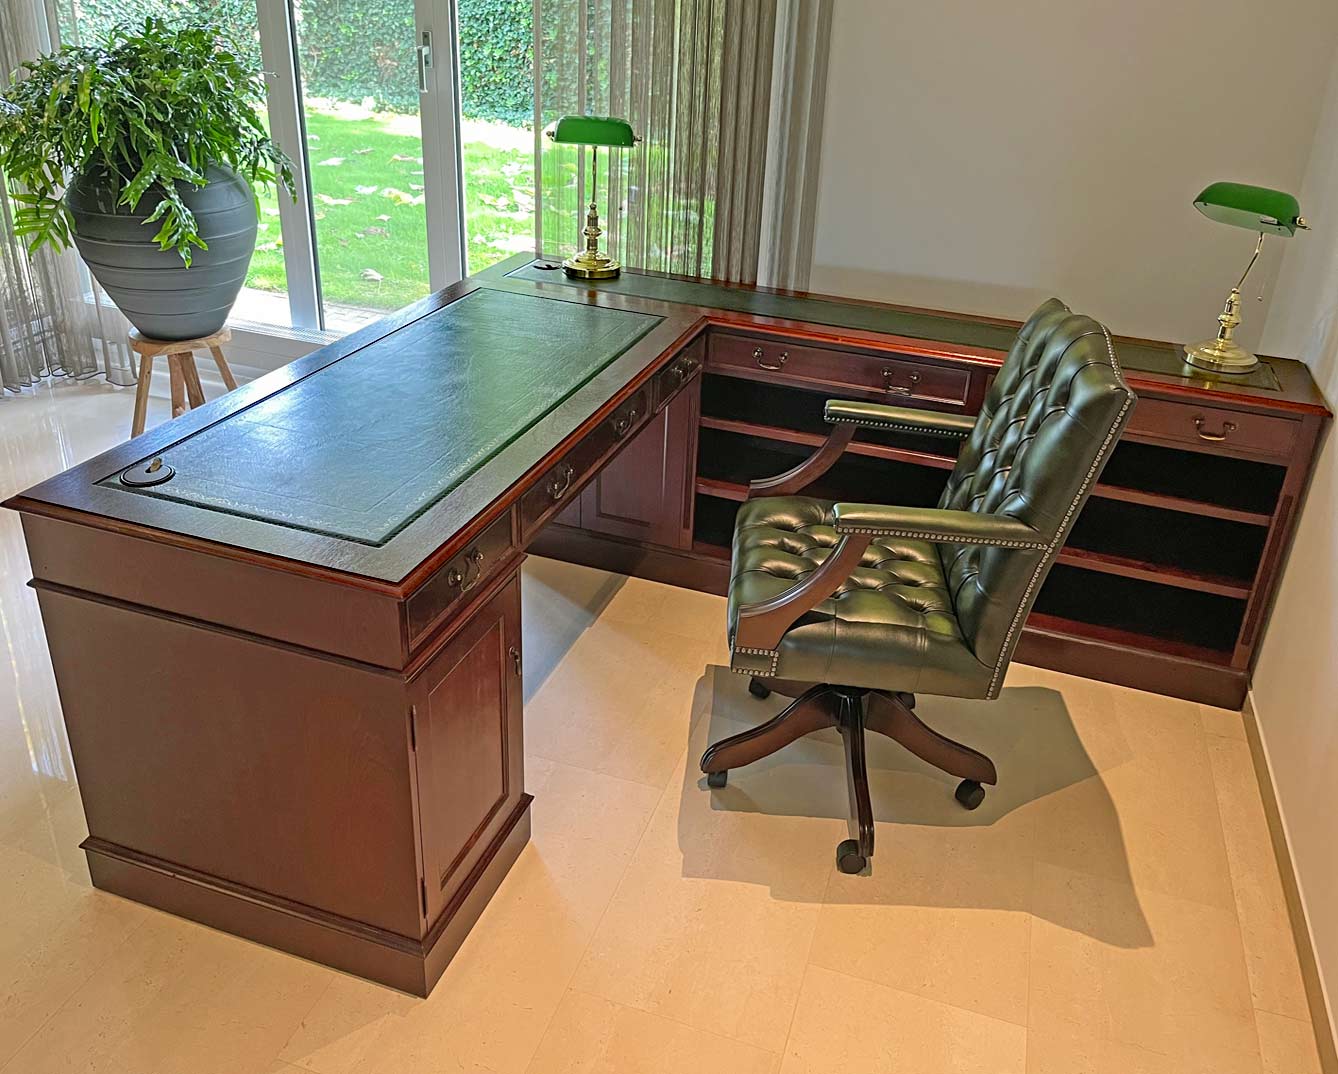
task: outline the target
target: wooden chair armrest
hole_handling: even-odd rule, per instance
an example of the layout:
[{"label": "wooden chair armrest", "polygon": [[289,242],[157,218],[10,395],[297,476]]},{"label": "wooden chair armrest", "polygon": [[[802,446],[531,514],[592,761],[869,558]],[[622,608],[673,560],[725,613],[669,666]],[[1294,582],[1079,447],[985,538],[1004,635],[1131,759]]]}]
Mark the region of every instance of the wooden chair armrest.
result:
[{"label": "wooden chair armrest", "polygon": [[754,480],[750,483],[747,498],[752,499],[765,496],[782,496],[795,494],[826,473],[839,459],[853,438],[857,426],[853,424],[842,424],[834,427],[826,439],[810,457],[788,471],[771,477]]},{"label": "wooden chair armrest", "polygon": [[865,535],[843,535],[822,564],[814,571],[783,592],[765,600],[739,606],[733,642],[734,648],[773,651],[789,628],[802,616],[835,593],[859,564],[872,537]]}]

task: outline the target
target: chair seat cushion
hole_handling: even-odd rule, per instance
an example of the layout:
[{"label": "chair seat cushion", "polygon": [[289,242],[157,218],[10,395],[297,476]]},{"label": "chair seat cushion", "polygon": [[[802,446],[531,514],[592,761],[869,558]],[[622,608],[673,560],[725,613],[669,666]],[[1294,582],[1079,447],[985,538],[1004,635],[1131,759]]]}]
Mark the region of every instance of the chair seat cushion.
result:
[{"label": "chair seat cushion", "polygon": [[[732,665],[736,671],[801,681],[984,698],[992,670],[978,662],[962,637],[936,545],[927,541],[886,537],[872,539],[857,568],[831,597],[800,618],[786,633],[774,654],[733,650]],[[729,632],[732,648],[739,606],[771,598],[789,589],[818,567],[840,540],[832,524],[832,502],[798,496],[765,498],[745,502],[738,514],[733,543],[729,606]]]}]

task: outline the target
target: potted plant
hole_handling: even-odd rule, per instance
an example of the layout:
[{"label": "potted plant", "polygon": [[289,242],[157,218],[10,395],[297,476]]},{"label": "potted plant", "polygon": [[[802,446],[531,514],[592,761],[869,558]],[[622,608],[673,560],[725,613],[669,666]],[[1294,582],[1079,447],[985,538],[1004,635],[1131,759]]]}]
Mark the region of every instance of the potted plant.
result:
[{"label": "potted plant", "polygon": [[99,45],[69,45],[22,66],[0,100],[0,169],[9,183],[16,232],[28,239],[30,252],[47,243],[59,250],[74,242],[93,275],[133,325],[150,338],[173,340],[208,336],[221,328],[246,276],[257,233],[258,205],[249,183],[281,182],[294,191],[290,164],[267,135],[257,112],[266,95],[260,74],[217,27],[201,22],[176,27],[152,16],[141,25],[118,27]]}]

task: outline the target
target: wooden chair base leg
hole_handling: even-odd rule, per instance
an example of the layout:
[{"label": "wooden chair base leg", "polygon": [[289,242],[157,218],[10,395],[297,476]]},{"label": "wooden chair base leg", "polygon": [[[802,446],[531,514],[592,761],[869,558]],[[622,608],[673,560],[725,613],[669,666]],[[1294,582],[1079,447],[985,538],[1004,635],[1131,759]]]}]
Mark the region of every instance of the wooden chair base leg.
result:
[{"label": "wooden chair base leg", "polygon": [[874,822],[869,789],[865,745],[864,697],[859,694],[841,692],[840,697],[840,728],[845,749],[845,763],[850,809],[849,823],[851,837],[838,845],[836,853],[838,869],[844,873],[853,874],[865,871],[874,853]]},{"label": "wooden chair base leg", "polygon": [[835,726],[838,718],[834,695],[826,686],[815,686],[810,688],[772,719],[756,727],[724,739],[708,747],[701,758],[700,769],[708,775],[708,784],[713,787],[725,786],[727,770],[746,765],[774,753],[800,738],[819,729]]},{"label": "wooden chair base leg", "polygon": [[990,758],[979,751],[939,734],[919,719],[899,694],[875,691],[868,694],[867,728],[894,740],[921,759],[947,773],[980,784],[997,784],[996,768]]}]

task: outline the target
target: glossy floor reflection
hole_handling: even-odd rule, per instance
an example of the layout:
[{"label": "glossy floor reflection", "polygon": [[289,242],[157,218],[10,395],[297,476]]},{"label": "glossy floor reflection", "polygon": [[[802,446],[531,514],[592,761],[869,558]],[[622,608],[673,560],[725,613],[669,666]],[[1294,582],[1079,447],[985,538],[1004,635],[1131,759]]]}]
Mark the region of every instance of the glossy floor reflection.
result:
[{"label": "glossy floor reflection", "polygon": [[[0,514],[0,994],[0,1072],[11,1074],[69,1070],[175,1074],[413,1074],[448,1071],[560,1074],[674,1074],[699,1071],[1113,1074],[1315,1074],[1319,1071],[1283,899],[1239,715],[1019,666],[1012,669],[1003,698],[993,705],[922,698],[920,714],[946,733],[993,753],[1003,780],[975,814],[955,806],[951,781],[880,740],[870,750],[879,842],[871,877],[838,875],[832,853],[845,828],[845,793],[838,739],[819,735],[733,776],[724,791],[706,791],[694,763],[706,743],[769,716],[784,700],[755,701],[727,670],[720,599],[533,559],[525,578],[527,784],[536,797],[533,839],[429,1000],[421,1001],[91,890],[80,851],[84,821],[16,516]],[[89,384],[0,399],[0,494],[7,495],[117,442],[129,422],[130,393]]]}]

